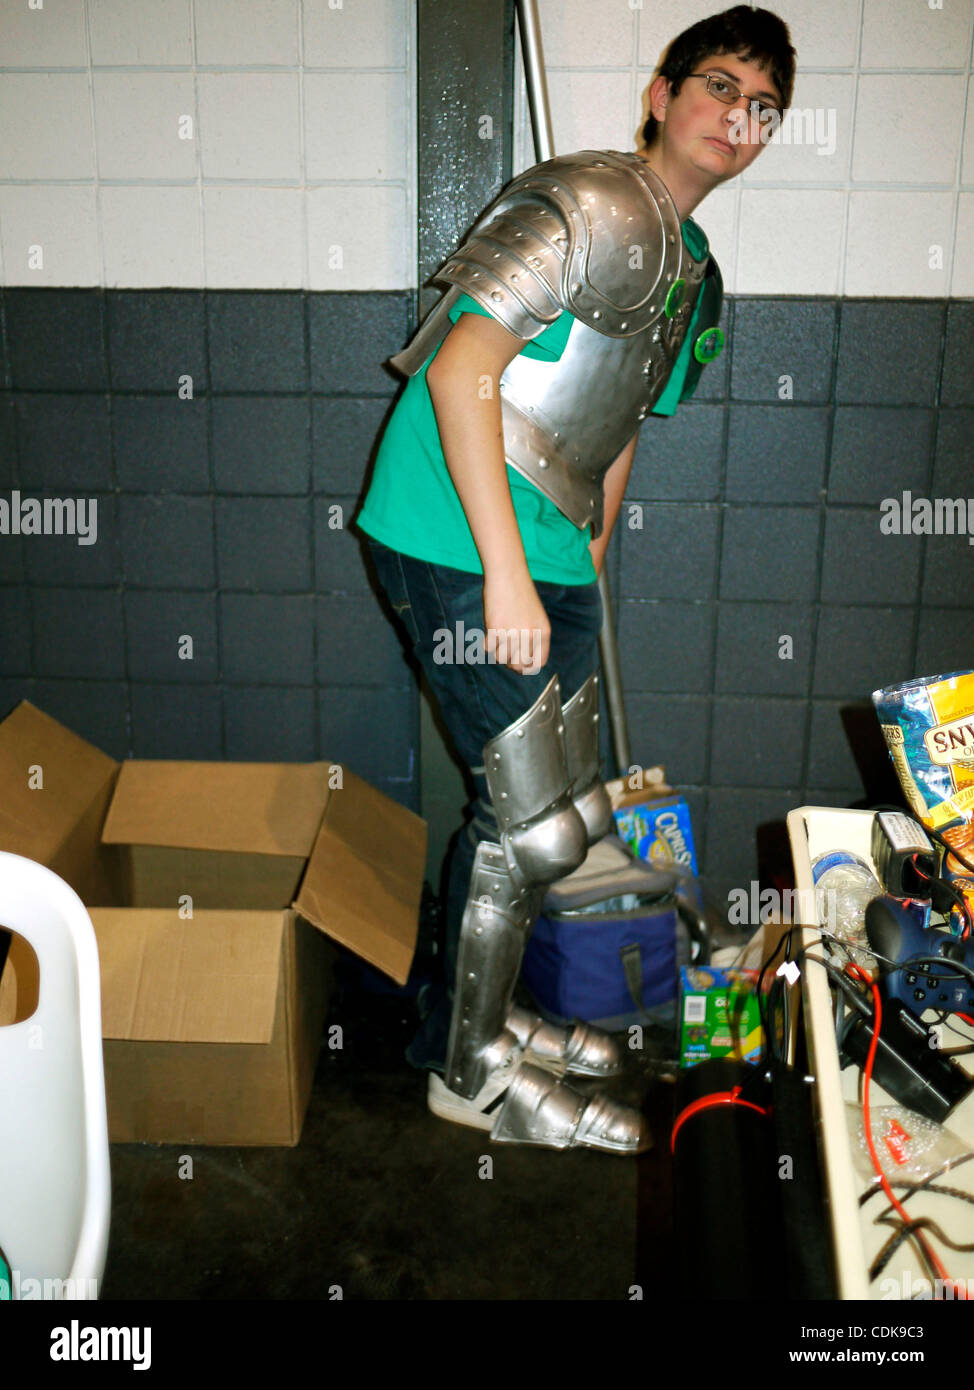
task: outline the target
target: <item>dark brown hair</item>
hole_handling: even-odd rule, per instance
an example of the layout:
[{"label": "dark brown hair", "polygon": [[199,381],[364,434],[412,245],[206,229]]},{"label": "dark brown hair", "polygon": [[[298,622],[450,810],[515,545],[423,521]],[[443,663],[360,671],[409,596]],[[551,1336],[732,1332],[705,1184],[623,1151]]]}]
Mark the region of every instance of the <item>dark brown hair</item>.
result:
[{"label": "dark brown hair", "polygon": [[[729,10],[707,17],[682,32],[669,44],[653,77],[663,76],[670,80],[672,94],[678,94],[685,78],[690,75],[702,60],[721,54],[738,56],[744,61],[754,61],[767,68],[781,96],[781,107],[784,111],[791,103],[794,85],[796,52],[791,44],[788,26],[774,12],[746,5],[737,5]],[[655,138],[660,123],[650,114],[642,129],[643,146],[649,147]]]}]

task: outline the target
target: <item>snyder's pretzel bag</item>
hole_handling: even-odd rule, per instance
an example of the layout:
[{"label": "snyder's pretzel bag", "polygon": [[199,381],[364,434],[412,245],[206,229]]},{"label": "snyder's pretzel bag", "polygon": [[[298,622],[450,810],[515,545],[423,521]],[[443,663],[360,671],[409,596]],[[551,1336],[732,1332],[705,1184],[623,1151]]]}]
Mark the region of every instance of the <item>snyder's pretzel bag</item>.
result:
[{"label": "snyder's pretzel bag", "polygon": [[[916,816],[929,828],[939,831],[950,846],[974,863],[974,670],[920,678],[873,692],[872,697],[892,760],[907,798]],[[970,903],[974,897],[974,875],[949,853],[944,864],[945,877],[954,879]]]}]

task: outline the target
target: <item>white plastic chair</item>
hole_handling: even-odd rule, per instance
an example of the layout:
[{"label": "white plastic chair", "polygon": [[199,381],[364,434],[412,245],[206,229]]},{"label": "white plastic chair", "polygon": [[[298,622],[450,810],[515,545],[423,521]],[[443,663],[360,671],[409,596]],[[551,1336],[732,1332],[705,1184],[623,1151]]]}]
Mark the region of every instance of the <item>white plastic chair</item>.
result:
[{"label": "white plastic chair", "polygon": [[111,1195],[107,1118],[102,1048],[99,956],[92,922],[80,898],[64,880],[42,865],[15,854],[0,852],[0,924],[28,940],[40,965],[37,1010],[25,1020],[0,1027],[0,1244],[11,1267],[11,1298],[22,1298],[88,1298],[97,1296],[107,1251]]}]

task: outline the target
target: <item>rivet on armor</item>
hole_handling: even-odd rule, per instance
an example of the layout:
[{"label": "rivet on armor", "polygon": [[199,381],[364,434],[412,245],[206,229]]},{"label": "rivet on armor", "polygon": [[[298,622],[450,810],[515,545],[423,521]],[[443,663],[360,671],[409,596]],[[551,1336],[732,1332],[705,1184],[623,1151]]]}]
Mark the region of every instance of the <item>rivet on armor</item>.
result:
[{"label": "rivet on armor", "polygon": [[478,926],[475,930],[475,935],[483,935],[483,928]]},{"label": "rivet on armor", "polygon": [[504,297],[501,292],[495,290],[491,294],[491,298],[495,301],[501,302]]},{"label": "rivet on armor", "polygon": [[628,327],[628,321],[622,321],[619,326],[621,330],[626,330]]},{"label": "rivet on armor", "polygon": [[600,310],[593,310],[593,319],[601,319],[602,315]]},{"label": "rivet on armor", "polygon": [[581,284],[576,282],[572,286],[572,293],[577,294],[581,293],[582,288]]},{"label": "rivet on armor", "polygon": [[548,708],[546,703],[541,705],[540,709],[542,713],[546,713]]},{"label": "rivet on armor", "polygon": [[543,469],[547,469],[549,466],[549,460],[542,457],[538,459],[538,464],[539,468]]},{"label": "rivet on armor", "polygon": [[475,980],[477,978],[475,972],[468,972],[467,978],[471,980]]}]

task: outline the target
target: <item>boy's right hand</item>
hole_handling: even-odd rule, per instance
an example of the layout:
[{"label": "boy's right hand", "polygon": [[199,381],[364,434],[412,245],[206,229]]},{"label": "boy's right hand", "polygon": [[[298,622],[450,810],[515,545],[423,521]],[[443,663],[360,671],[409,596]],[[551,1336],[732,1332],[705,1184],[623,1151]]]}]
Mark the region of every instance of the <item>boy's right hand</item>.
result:
[{"label": "boy's right hand", "polygon": [[550,644],[550,622],[529,574],[519,579],[484,577],[484,610],[487,655],[493,654],[497,662],[520,674],[534,675],[547,664]]}]

